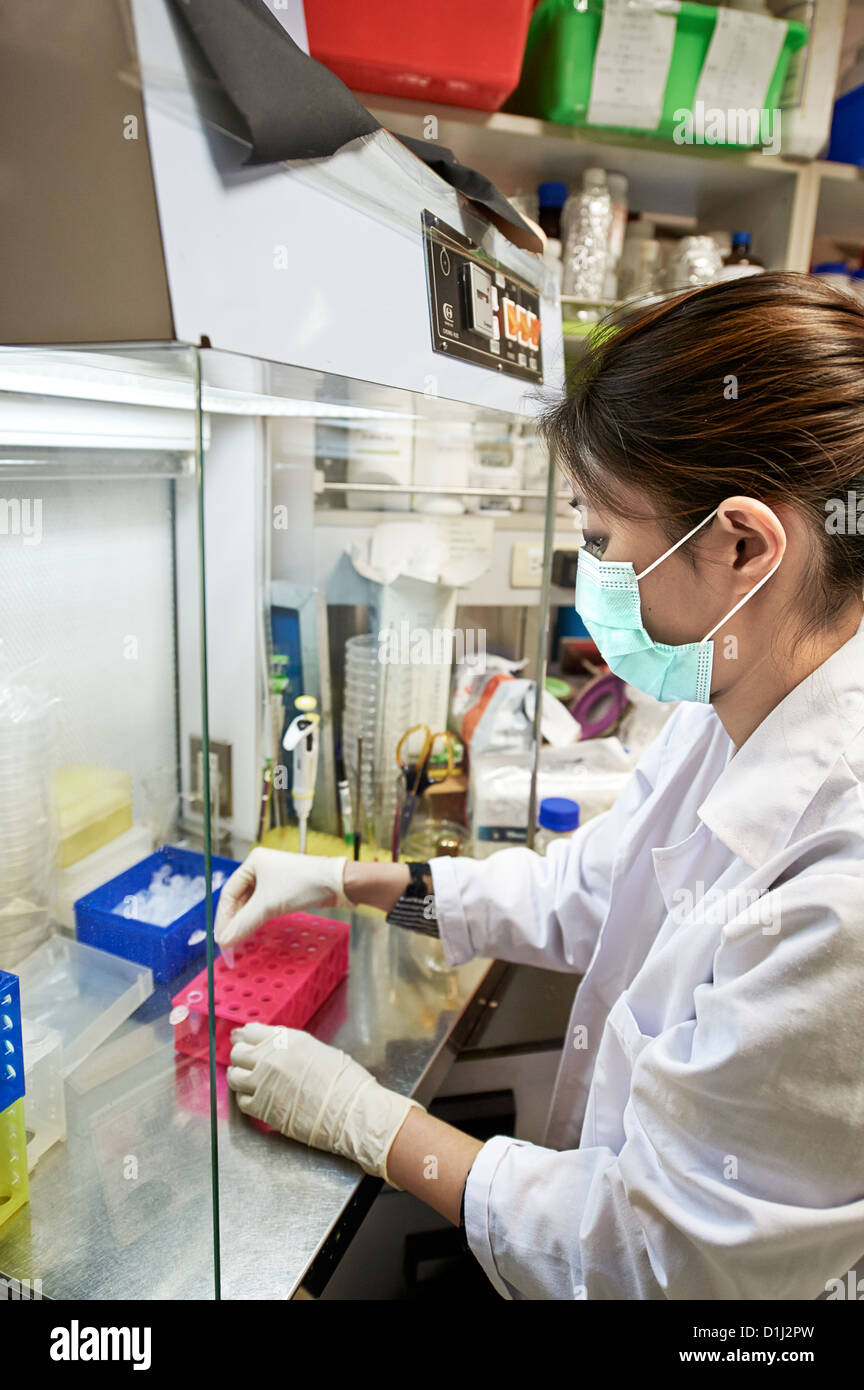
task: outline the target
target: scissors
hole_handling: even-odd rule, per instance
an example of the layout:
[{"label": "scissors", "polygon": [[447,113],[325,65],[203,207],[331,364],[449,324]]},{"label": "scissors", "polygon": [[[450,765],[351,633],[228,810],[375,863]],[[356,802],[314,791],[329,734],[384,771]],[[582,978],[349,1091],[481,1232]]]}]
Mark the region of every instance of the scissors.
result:
[{"label": "scissors", "polygon": [[[418,724],[408,729],[401,737],[396,749],[396,762],[404,781],[405,795],[394,819],[392,852],[393,862],[397,862],[400,847],[410,827],[419,799],[432,784],[442,782],[453,773],[454,765],[454,736],[448,731],[432,733],[426,724]],[[414,735],[422,735],[422,746],[415,760],[409,760],[406,750],[406,745]],[[446,749],[446,763],[430,764],[437,750]]]}]

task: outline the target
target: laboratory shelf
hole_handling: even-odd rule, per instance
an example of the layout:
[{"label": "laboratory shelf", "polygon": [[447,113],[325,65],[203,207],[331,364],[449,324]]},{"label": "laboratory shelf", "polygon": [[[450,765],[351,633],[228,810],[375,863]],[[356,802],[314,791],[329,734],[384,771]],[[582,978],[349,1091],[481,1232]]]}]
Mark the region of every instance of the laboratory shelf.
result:
[{"label": "laboratory shelf", "polygon": [[457,155],[497,182],[533,181],[537,174],[540,179],[573,178],[574,169],[606,163],[624,173],[638,176],[641,164],[648,162],[647,178],[666,176],[677,166],[680,178],[684,160],[687,175],[717,187],[741,183],[752,175],[773,175],[794,172],[798,163],[781,156],[708,145],[682,147],[666,139],[569,126],[533,117],[505,112],[488,113],[432,103],[358,92],[357,97],[396,134],[420,135],[430,116],[437,122],[437,142],[450,146],[453,138],[460,140]]},{"label": "laboratory shelf", "polygon": [[864,241],[864,183],[859,169],[826,161],[805,161],[757,151],[738,151],[710,146],[678,146],[666,140],[572,127],[506,112],[489,113],[358,92],[358,97],[385,126],[393,131],[423,139],[434,119],[436,141],[452,149],[461,161],[485,174],[505,193],[532,187],[545,180],[576,181],[585,168],[596,165],[621,172],[628,178],[630,206],[659,219],[697,219],[704,226],[751,229],[770,268],[808,271],[814,234],[818,231]]},{"label": "laboratory shelf", "polygon": [[854,243],[854,249],[859,252],[864,235],[864,168],[846,164],[825,161],[819,167],[819,184],[815,234],[831,236],[836,241]]},{"label": "laboratory shelf", "polygon": [[[383,510],[358,511],[341,508],[315,510],[314,521],[316,527],[348,527],[365,530],[388,521],[394,520],[397,514]],[[485,518],[466,512],[456,519],[487,519],[492,522],[496,531],[515,531],[544,532],[544,514],[520,510],[509,514],[496,514]],[[400,513],[398,519],[420,523],[435,518],[416,512]],[[571,493],[560,492],[558,500],[570,502]]]}]

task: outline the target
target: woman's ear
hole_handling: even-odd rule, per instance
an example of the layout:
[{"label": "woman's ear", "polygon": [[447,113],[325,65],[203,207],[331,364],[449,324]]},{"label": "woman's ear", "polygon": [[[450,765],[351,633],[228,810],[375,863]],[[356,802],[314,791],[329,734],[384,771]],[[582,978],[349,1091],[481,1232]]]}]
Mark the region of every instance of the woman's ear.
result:
[{"label": "woman's ear", "polygon": [[739,572],[746,568],[748,582],[759,579],[779,562],[786,549],[787,538],[785,529],[776,512],[757,499],[743,496],[725,499],[718,509],[717,518],[720,527],[719,552],[718,558],[723,562],[728,561]]}]

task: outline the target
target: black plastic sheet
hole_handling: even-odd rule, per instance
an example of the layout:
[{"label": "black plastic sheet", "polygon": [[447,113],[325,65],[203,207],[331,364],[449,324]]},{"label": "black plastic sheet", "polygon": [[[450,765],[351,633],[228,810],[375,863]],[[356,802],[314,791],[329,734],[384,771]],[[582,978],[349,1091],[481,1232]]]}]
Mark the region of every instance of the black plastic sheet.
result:
[{"label": "black plastic sheet", "polygon": [[[299,48],[262,0],[174,0],[175,8],[184,19],[213,72],[242,120],[245,137],[252,146],[247,165],[329,157],[349,142],[383,127],[336,75]],[[483,206],[497,223],[517,229],[519,244],[540,252],[543,243],[488,178],[460,162],[449,148],[393,131],[389,132],[459,192]]]}]

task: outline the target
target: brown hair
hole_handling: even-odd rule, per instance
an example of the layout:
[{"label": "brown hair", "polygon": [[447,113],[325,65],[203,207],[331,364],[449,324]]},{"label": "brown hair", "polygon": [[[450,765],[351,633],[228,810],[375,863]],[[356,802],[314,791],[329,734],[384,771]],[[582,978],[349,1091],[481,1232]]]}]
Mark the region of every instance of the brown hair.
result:
[{"label": "brown hair", "polygon": [[[864,533],[830,533],[826,523],[830,499],[845,499],[848,490],[864,499],[864,304],[808,274],[770,272],[690,290],[648,305],[626,304],[607,318],[568,380],[568,397],[543,410],[538,422],[542,437],[585,499],[616,515],[634,518],[616,485],[641,488],[653,501],[661,528],[672,544],[729,495],[749,495],[770,506],[785,502],[807,520],[812,536],[812,564],[806,590],[798,595],[797,610],[804,632],[832,622],[853,595],[864,590]],[[680,547],[692,564],[704,531]]]}]

